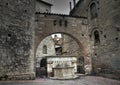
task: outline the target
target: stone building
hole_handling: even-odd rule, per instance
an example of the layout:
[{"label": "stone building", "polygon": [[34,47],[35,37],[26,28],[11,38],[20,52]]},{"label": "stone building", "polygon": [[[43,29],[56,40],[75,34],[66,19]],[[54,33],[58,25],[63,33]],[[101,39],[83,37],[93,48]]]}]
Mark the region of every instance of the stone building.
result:
[{"label": "stone building", "polygon": [[104,75],[105,77],[106,73],[110,78],[111,74],[113,79],[114,78],[120,79],[120,57],[119,59],[120,53],[120,1],[118,0],[79,0],[75,7],[71,10],[70,15],[43,13],[35,12],[36,9],[35,4],[35,0],[0,0],[0,55],[0,60],[1,58],[0,67],[0,79],[4,78],[9,79],[34,79],[36,71],[35,70],[36,63],[35,62],[36,58],[35,58],[37,50],[38,47],[42,40],[48,36],[54,33],[63,33],[71,36],[78,43],[80,56],[84,57],[84,64],[85,74],[91,74]]},{"label": "stone building", "polygon": [[42,0],[35,0],[36,2],[36,7],[35,5],[36,11],[37,12],[41,12],[42,13],[46,12],[47,13],[51,13],[51,8],[52,4],[49,3]]},{"label": "stone building", "polygon": [[114,77],[120,78],[120,43],[120,8],[120,1],[118,0],[79,0],[79,1],[74,8],[70,13],[70,15],[84,16],[88,17],[88,21],[87,19],[88,25],[88,32],[90,40],[91,51],[92,65],[93,73],[95,73],[99,75],[107,74],[108,75],[114,75]]},{"label": "stone building", "polygon": [[63,46],[61,47],[63,47],[62,51],[63,55],[69,55],[80,56],[80,51],[78,50],[80,50],[77,42],[71,37],[67,35],[63,35]]},{"label": "stone building", "polygon": [[84,58],[81,54],[81,50],[78,44],[75,39],[67,35],[63,35],[63,42],[62,51],[62,55],[65,55],[76,56],[77,60],[77,73],[84,73],[82,74],[86,73],[84,71]]}]

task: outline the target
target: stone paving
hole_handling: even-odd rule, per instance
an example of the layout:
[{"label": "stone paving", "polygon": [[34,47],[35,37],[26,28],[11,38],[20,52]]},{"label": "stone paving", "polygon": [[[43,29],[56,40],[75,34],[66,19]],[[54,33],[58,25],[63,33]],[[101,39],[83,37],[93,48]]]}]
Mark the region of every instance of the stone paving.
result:
[{"label": "stone paving", "polygon": [[57,80],[45,79],[47,78],[43,79],[29,80],[23,81],[25,80],[21,81],[0,81],[0,85],[120,85],[120,81],[118,80],[109,79],[101,77],[87,76],[83,77],[82,77],[78,79],[70,80]]}]

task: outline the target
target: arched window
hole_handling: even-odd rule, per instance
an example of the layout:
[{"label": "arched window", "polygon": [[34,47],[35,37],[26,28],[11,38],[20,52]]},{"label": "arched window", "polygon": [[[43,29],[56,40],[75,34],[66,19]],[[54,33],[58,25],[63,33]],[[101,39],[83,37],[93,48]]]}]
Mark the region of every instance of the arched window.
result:
[{"label": "arched window", "polygon": [[43,47],[43,54],[47,54],[47,46],[45,44]]},{"label": "arched window", "polygon": [[96,29],[96,31],[94,31],[94,41],[95,45],[99,44],[100,42],[100,38],[99,33]]},{"label": "arched window", "polygon": [[90,11],[91,19],[96,18],[98,16],[97,12],[97,8],[95,3],[92,3],[90,6]]}]

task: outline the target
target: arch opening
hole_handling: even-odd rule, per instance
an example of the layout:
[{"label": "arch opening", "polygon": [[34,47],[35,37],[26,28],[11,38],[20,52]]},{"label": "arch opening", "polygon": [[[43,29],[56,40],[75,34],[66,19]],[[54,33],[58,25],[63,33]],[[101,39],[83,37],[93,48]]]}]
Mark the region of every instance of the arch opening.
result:
[{"label": "arch opening", "polygon": [[43,47],[43,54],[47,54],[47,46],[45,44]]},{"label": "arch opening", "polygon": [[[44,75],[45,77],[49,75],[50,76],[54,76],[53,73],[51,73],[49,72],[47,66],[46,68],[46,64],[50,62],[47,62],[47,59],[46,60],[46,62],[44,63],[42,63],[44,58],[47,58],[47,55],[48,56],[59,56],[57,57],[63,56],[61,57],[66,56],[64,57],[68,56],[71,56],[76,58],[76,63],[75,61],[70,64],[73,64],[77,66],[73,69],[76,70],[75,73],[85,73],[79,69],[80,65],[83,65],[81,66],[83,71],[84,69],[84,64],[80,64],[83,63],[84,63],[84,57],[81,58],[81,56],[83,56],[81,51],[82,48],[80,47],[80,43],[77,43],[79,42],[75,40],[77,39],[75,39],[68,34],[62,33],[52,33],[52,34],[43,39],[40,43],[36,51],[36,63],[40,63],[38,64],[40,65],[36,66],[36,69],[40,69],[40,70],[36,70],[36,77],[40,77]],[[46,70],[43,72],[47,72],[46,71],[48,72],[43,74],[39,73],[41,72],[41,70]],[[80,58],[81,60],[79,61]],[[46,51],[47,49],[47,53]],[[77,64],[74,64],[75,63]],[[41,75],[38,75],[39,74]]]},{"label": "arch opening", "polygon": [[97,17],[98,16],[96,3],[92,3],[90,6],[90,11],[91,19],[93,19]]},{"label": "arch opening", "polygon": [[100,36],[98,31],[96,29],[94,32],[94,45],[96,45],[100,44]]}]

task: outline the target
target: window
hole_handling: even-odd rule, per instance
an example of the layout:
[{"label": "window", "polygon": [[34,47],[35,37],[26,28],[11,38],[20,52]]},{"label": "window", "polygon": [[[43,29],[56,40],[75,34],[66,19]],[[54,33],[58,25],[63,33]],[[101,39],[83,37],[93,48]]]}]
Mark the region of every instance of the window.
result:
[{"label": "window", "polygon": [[67,20],[66,19],[64,24],[65,26],[66,28],[68,24]]},{"label": "window", "polygon": [[97,8],[95,3],[92,3],[90,6],[90,11],[91,19],[96,18],[98,14],[97,13]]},{"label": "window", "polygon": [[99,32],[96,30],[94,33],[94,41],[95,45],[99,44],[100,43],[100,39]]},{"label": "window", "polygon": [[57,20],[54,20],[53,23],[55,27],[57,23]]},{"label": "window", "polygon": [[47,46],[45,44],[43,47],[43,54],[47,54]]},{"label": "window", "polygon": [[62,26],[62,20],[59,20],[59,26]]}]

